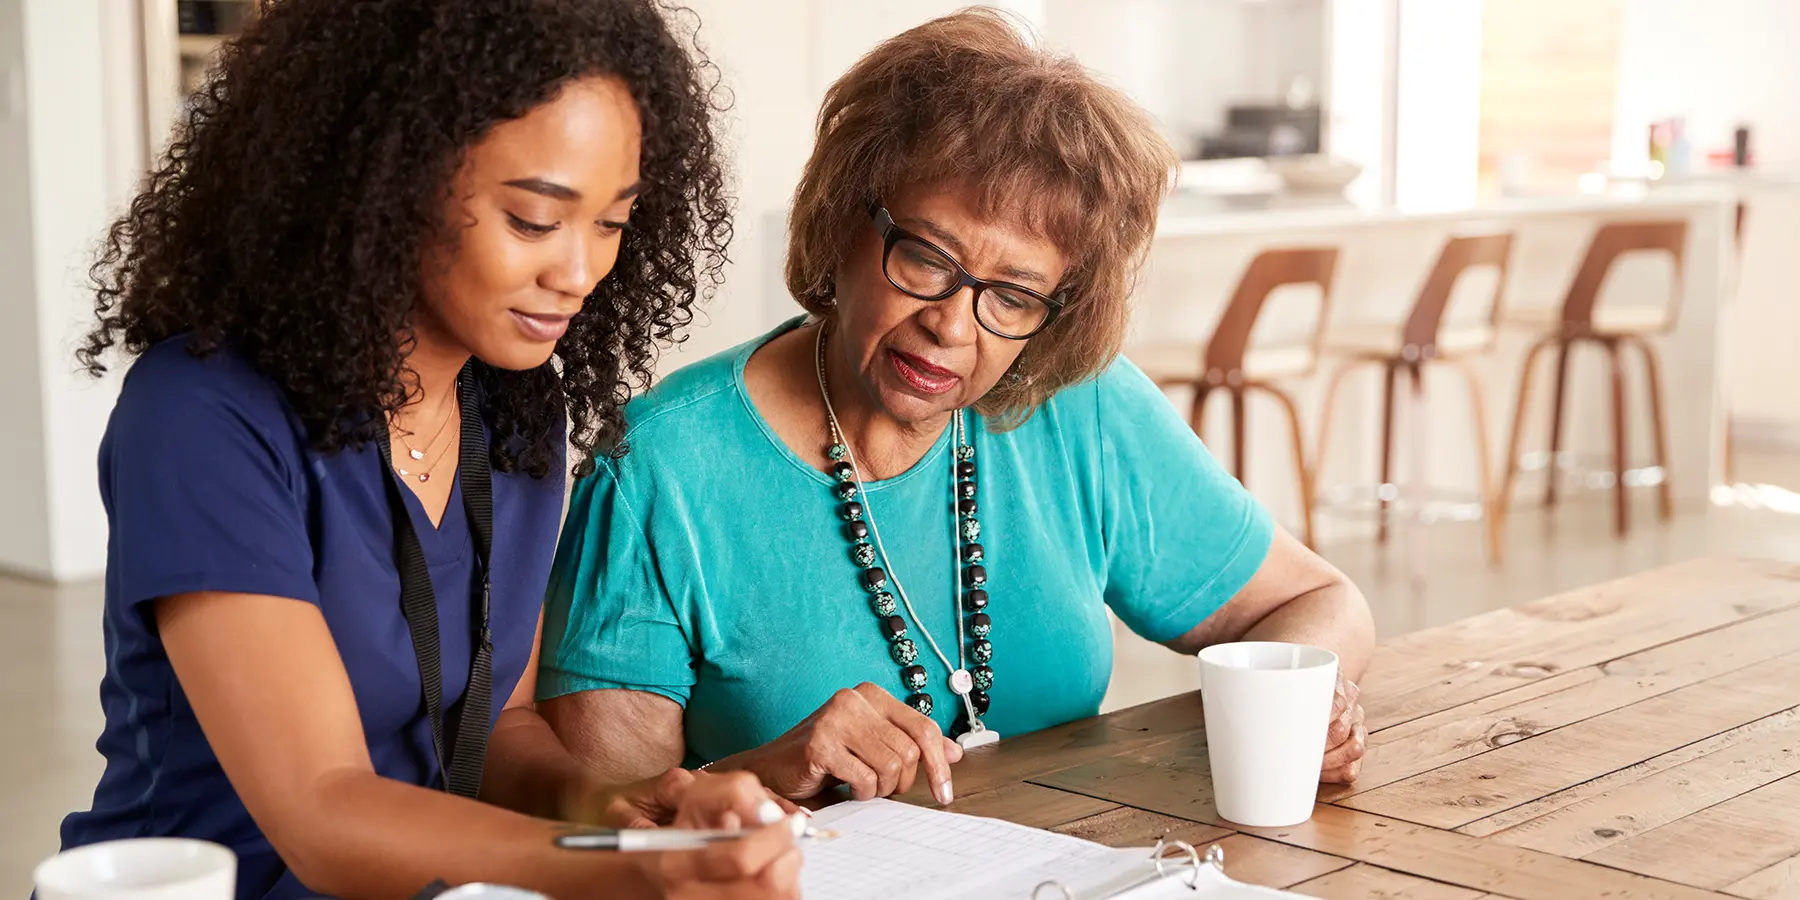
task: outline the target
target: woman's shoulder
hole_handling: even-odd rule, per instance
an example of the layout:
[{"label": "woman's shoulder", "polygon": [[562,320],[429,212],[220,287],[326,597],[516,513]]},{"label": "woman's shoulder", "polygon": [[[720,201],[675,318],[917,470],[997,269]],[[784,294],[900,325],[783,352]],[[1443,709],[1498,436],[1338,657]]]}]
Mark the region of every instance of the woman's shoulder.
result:
[{"label": "woman's shoulder", "polygon": [[760,347],[789,330],[796,322],[786,322],[773,331],[674,370],[648,391],[631,401],[626,408],[627,443],[643,440],[692,442],[718,430],[722,417],[743,411],[745,401],[744,371],[749,359]]},{"label": "woman's shoulder", "polygon": [[114,419],[148,418],[162,425],[238,424],[255,428],[289,430],[294,426],[284,394],[275,381],[258,372],[242,354],[227,344],[196,355],[189,335],[178,335],[154,344],[133,361],[123,380]]},{"label": "woman's shoulder", "polygon": [[1050,417],[1035,415],[1025,423],[1027,427],[1038,418],[1051,418],[1064,427],[1076,425],[1098,427],[1102,421],[1128,420],[1140,414],[1165,412],[1169,406],[1168,399],[1149,377],[1127,358],[1122,355],[1117,357],[1097,374],[1061,390],[1046,403]]}]

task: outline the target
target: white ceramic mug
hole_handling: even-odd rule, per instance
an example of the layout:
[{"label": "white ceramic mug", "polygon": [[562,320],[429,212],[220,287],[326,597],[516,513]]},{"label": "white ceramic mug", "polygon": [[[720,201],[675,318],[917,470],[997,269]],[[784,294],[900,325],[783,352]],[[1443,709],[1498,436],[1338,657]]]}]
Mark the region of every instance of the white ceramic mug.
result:
[{"label": "white ceramic mug", "polygon": [[551,900],[544,895],[523,889],[501,885],[481,883],[473,883],[456,887],[438,896],[435,900]]},{"label": "white ceramic mug", "polygon": [[1239,642],[1206,647],[1199,655],[1203,707],[1216,807],[1221,818],[1251,827],[1285,827],[1309,820],[1316,798],[1338,668],[1338,656],[1322,648],[1280,642]]},{"label": "white ceramic mug", "polygon": [[235,900],[237,857],[229,849],[211,842],[180,838],[138,838],[99,843],[71,849],[43,861],[34,872],[38,900]]}]

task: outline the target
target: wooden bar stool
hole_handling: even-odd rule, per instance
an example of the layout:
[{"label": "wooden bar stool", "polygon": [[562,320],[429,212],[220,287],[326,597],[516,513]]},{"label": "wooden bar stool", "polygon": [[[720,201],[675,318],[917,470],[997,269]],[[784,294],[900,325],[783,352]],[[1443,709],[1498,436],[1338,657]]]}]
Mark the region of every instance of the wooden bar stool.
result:
[{"label": "wooden bar stool", "polygon": [[[1334,247],[1266,249],[1251,260],[1210,338],[1204,343],[1148,343],[1127,353],[1161,388],[1186,387],[1195,391],[1188,422],[1202,439],[1206,401],[1219,389],[1229,394],[1231,405],[1234,474],[1243,483],[1247,472],[1245,410],[1248,393],[1258,390],[1276,399],[1284,407],[1292,430],[1295,466],[1301,497],[1304,543],[1314,547],[1314,504],[1312,478],[1299,413],[1293,397],[1273,382],[1277,379],[1307,377],[1317,368],[1322,328],[1327,316],[1338,252]],[[1250,338],[1267,298],[1275,289],[1289,285],[1316,285],[1321,291],[1320,311],[1304,341],[1266,347],[1250,347]]]},{"label": "wooden bar stool", "polygon": [[[1628,496],[1625,484],[1627,441],[1622,347],[1631,346],[1641,351],[1647,375],[1655,464],[1661,470],[1658,497],[1662,520],[1673,517],[1673,497],[1667,466],[1666,436],[1658,354],[1647,338],[1668,332],[1675,325],[1682,291],[1687,222],[1675,220],[1607,224],[1597,229],[1559,311],[1531,316],[1508,316],[1508,321],[1549,327],[1531,346],[1525,359],[1499,499],[1501,511],[1509,510],[1512,489],[1520,463],[1520,446],[1535,364],[1541,352],[1554,348],[1557,354],[1545,505],[1556,504],[1569,353],[1573,346],[1584,341],[1604,348],[1610,360],[1611,376],[1615,532],[1622,537],[1628,533]],[[1669,301],[1661,306],[1636,306],[1618,309],[1596,308],[1600,290],[1613,265],[1625,254],[1638,252],[1667,253],[1673,262],[1673,282]]]},{"label": "wooden bar stool", "polygon": [[[1384,370],[1384,395],[1381,434],[1378,541],[1387,542],[1389,505],[1399,495],[1392,476],[1393,437],[1396,384],[1403,372],[1410,380],[1414,415],[1423,416],[1424,372],[1432,363],[1448,363],[1461,371],[1468,386],[1478,459],[1480,495],[1485,519],[1489,562],[1499,564],[1501,549],[1491,483],[1491,465],[1483,392],[1479,376],[1469,359],[1491,352],[1497,340],[1498,322],[1513,237],[1509,232],[1490,235],[1455,237],[1447,241],[1427,277],[1404,323],[1397,327],[1385,324],[1334,328],[1327,339],[1325,352],[1346,358],[1327,385],[1315,466],[1324,467],[1336,396],[1348,373],[1365,366],[1380,365]],[[1488,313],[1482,320],[1445,326],[1445,317],[1458,280],[1469,270],[1492,267],[1497,275]]]}]

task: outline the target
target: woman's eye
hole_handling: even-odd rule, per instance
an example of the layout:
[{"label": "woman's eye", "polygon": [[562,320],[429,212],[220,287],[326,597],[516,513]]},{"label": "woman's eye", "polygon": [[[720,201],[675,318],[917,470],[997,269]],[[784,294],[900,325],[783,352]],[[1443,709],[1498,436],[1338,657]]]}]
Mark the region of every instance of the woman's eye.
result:
[{"label": "woman's eye", "polygon": [[529,235],[540,236],[548,234],[556,230],[558,226],[554,224],[542,224],[529,221],[511,213],[506,213],[512,226],[521,232]]},{"label": "woman's eye", "polygon": [[903,252],[909,262],[935,270],[942,271],[947,271],[948,267],[943,260],[934,254],[911,247],[902,247]]},{"label": "woman's eye", "polygon": [[630,228],[630,221],[617,221],[601,220],[598,224],[603,234],[610,236],[621,232]]}]

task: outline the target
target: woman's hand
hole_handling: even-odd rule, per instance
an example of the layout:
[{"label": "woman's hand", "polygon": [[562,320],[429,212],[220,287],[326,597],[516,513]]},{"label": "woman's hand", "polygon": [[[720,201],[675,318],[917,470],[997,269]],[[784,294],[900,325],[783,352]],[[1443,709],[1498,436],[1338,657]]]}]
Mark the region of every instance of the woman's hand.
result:
[{"label": "woman's hand", "polygon": [[848,784],[859,801],[910,790],[922,765],[934,797],[944,805],[953,801],[950,764],[962,760],[962,747],[944,736],[936,723],[873,684],[865,683],[854,689],[839,690],[825,705],[781,737],[764,746],[720,761],[713,768],[746,769],[757,774],[774,793],[797,800],[815,796],[833,781]]},{"label": "woman's hand", "polygon": [[764,788],[753,774],[693,772],[675,767],[659,777],[621,787],[611,796],[600,815],[600,821],[607,826],[621,828],[649,828],[666,826],[729,829],[768,823],[773,817],[795,814],[798,808]]},{"label": "woman's hand", "polygon": [[671,823],[677,827],[730,829],[759,825],[764,826],[745,839],[715,844],[698,851],[645,855],[646,872],[666,897],[693,900],[709,898],[798,898],[801,857],[790,818],[796,814],[791,805],[781,806],[752,774],[744,772],[715,774],[674,769],[628,796],[635,796],[639,820],[627,819],[626,827]]},{"label": "woman's hand", "polygon": [[796,900],[800,897],[799,875],[803,856],[795,841],[795,833],[786,818],[755,831],[743,839],[716,843],[697,851],[639,854],[645,873],[663,897],[673,900]]},{"label": "woman's hand", "polygon": [[1360,703],[1360,689],[1354,682],[1340,674],[1334,695],[1332,713],[1321,770],[1321,782],[1348,784],[1354,782],[1360,773],[1361,761],[1366,751],[1367,739],[1364,721],[1364,711]]}]

